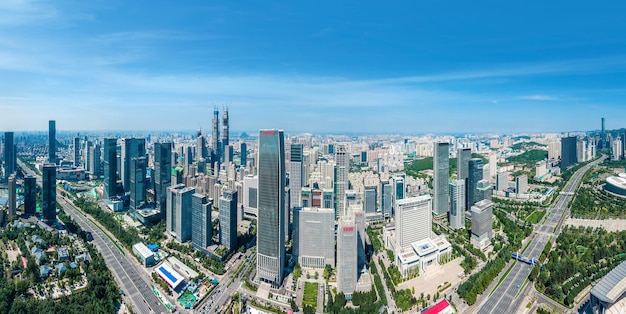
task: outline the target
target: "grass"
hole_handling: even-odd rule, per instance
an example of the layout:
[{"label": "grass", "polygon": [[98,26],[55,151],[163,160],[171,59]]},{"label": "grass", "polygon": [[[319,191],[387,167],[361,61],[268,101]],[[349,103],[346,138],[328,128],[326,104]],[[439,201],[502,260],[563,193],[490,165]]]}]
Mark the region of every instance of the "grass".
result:
[{"label": "grass", "polygon": [[545,210],[537,210],[527,217],[526,221],[531,224],[537,224],[544,216],[546,212]]},{"label": "grass", "polygon": [[317,305],[317,299],[318,283],[315,283],[305,282],[304,291],[303,304],[303,308],[305,305],[309,305],[316,309]]},{"label": "grass", "polygon": [[489,297],[492,295],[501,284],[508,275],[514,266],[516,265],[517,261],[514,261],[513,263],[507,270],[504,274],[499,280],[497,284],[491,292],[490,291]]}]

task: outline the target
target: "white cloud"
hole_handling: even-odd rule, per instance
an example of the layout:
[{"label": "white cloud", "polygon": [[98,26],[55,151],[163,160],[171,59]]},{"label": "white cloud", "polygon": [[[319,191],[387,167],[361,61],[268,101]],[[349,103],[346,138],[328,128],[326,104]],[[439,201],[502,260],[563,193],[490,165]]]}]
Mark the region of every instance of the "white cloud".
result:
[{"label": "white cloud", "polygon": [[535,95],[521,96],[520,99],[524,100],[543,101],[561,101],[563,100],[557,97],[546,95],[537,94]]}]

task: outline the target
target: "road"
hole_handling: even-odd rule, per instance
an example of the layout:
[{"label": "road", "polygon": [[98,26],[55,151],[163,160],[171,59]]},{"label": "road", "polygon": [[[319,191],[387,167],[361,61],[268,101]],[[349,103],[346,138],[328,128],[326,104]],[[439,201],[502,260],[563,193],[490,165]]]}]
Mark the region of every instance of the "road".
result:
[{"label": "road", "polygon": [[[220,311],[218,310],[230,301],[232,295],[239,289],[243,282],[241,281],[240,277],[247,272],[248,269],[255,264],[246,262],[249,257],[250,259],[253,253],[249,250],[241,259],[241,260],[230,267],[224,275],[218,285],[213,291],[198,307],[197,313],[216,313]],[[232,284],[230,282],[233,272],[237,268],[240,263],[246,263],[245,265],[233,280]]]},{"label": "road", "polygon": [[[535,235],[528,248],[523,255],[530,258],[538,258],[551,236],[556,237],[564,214],[569,203],[574,196],[574,192],[577,188],[585,172],[590,168],[603,161],[606,156],[603,157],[579,169],[569,180],[556,200],[555,205],[547,210],[547,218],[542,225],[538,225],[535,229]],[[509,274],[491,296],[483,303],[478,312],[480,314],[503,313],[510,313],[517,310],[515,307],[518,302],[513,302],[516,295],[532,270],[532,266],[518,261]]]},{"label": "road", "polygon": [[381,252],[372,256],[375,266],[376,264],[377,271],[379,275],[382,282],[385,294],[387,298],[387,307],[390,309],[388,310],[393,312],[396,308],[396,305],[393,297],[388,287],[385,279],[383,273],[384,270],[380,266],[378,262],[378,261],[384,253]]},{"label": "road", "polygon": [[[107,236],[63,197],[57,192],[57,203],[62,206],[66,214],[69,216],[85,231],[91,232],[94,239],[92,242],[104,258],[106,264],[111,271],[118,285],[126,293],[127,299],[131,302],[134,311],[140,313],[170,313],[152,292],[150,281],[146,282],[140,275],[136,262],[127,251],[125,256]],[[41,187],[41,177],[38,176],[18,159],[18,164],[26,173],[37,177],[37,182]]]}]

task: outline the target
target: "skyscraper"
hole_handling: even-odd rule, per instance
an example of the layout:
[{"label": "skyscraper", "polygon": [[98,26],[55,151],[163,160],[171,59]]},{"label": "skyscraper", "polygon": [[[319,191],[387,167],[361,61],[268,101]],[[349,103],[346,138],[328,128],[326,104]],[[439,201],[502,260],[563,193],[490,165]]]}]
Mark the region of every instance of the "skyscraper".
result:
[{"label": "skyscraper", "polygon": [[222,160],[225,161],[227,160],[232,161],[232,157],[231,155],[229,160],[227,147],[229,146],[229,124],[228,109],[224,109],[223,115],[222,118],[222,135],[221,144],[223,156],[222,154]]},{"label": "skyscraper", "polygon": [[294,210],[294,228],[293,253],[297,258],[299,264],[304,267],[323,268],[328,264],[335,267],[335,250],[334,231],[335,221],[333,208],[308,208],[296,207]]},{"label": "skyscraper", "polygon": [[276,288],[282,284],[285,259],[285,233],[283,220],[285,216],[285,161],[284,136],[282,130],[261,130],[259,135],[258,170],[258,220],[257,243],[258,252],[257,257],[257,274],[260,281],[269,283]]},{"label": "skyscraper", "polygon": [[16,174],[14,173],[9,176],[8,181],[8,214],[10,219],[16,216],[17,197]]},{"label": "skyscraper", "polygon": [[43,222],[53,227],[56,223],[56,164],[44,164],[42,174],[43,175],[42,182],[42,206],[41,206]]},{"label": "skyscraper", "polygon": [[196,193],[192,195],[192,246],[197,249],[203,252],[207,253],[207,247],[211,245],[212,233],[212,228],[211,213],[213,204],[212,200],[207,200],[206,195]]},{"label": "skyscraper", "polygon": [[489,200],[483,200],[473,205],[471,209],[472,224],[471,231],[471,241],[473,245],[482,250],[486,248],[490,243],[492,235],[492,213],[493,203]]},{"label": "skyscraper", "polygon": [[[219,141],[219,112],[217,108],[215,108],[213,114],[212,126],[211,147],[212,152],[211,161],[211,165],[213,165],[217,162],[218,163],[221,156],[221,153]],[[213,173],[217,173],[217,169],[213,169]],[[219,165],[217,168],[219,169]]]},{"label": "skyscraper", "polygon": [[183,184],[180,184],[169,188],[167,196],[167,206],[166,229],[178,242],[182,243],[191,240],[192,232],[192,195],[195,194],[195,189],[187,187]]},{"label": "skyscraper", "polygon": [[258,176],[249,175],[244,177],[243,184],[243,205],[245,214],[255,216],[253,217],[258,217]]},{"label": "skyscraper", "polygon": [[527,175],[522,175],[515,178],[516,189],[516,193],[519,194],[526,194],[528,191],[528,179]]},{"label": "skyscraper", "polygon": [[496,190],[499,191],[506,191],[508,188],[508,178],[509,172],[502,172],[498,174],[496,178]]},{"label": "skyscraper", "polygon": [[130,192],[131,186],[131,176],[133,176],[130,168],[132,159],[139,157],[145,157],[146,153],[145,144],[145,138],[129,138],[127,139],[122,139],[121,144],[121,159],[120,157],[121,165],[120,169],[121,171],[120,176],[122,180],[122,184],[125,192]]},{"label": "skyscraper", "polygon": [[93,142],[91,141],[86,141],[84,150],[84,154],[83,154],[85,158],[84,161],[84,166],[86,171],[91,173],[93,177],[93,172],[91,166],[91,161]]},{"label": "skyscraper", "polygon": [[197,153],[196,160],[205,159],[209,158],[208,153],[206,141],[206,139],[202,134],[201,130],[198,130],[197,134],[196,145]]},{"label": "skyscraper", "polygon": [[364,209],[365,213],[369,214],[376,213],[377,190],[376,186],[365,186],[364,193]]},{"label": "skyscraper", "polygon": [[167,190],[171,184],[172,170],[171,162],[172,158],[172,143],[166,142],[168,143],[154,143],[154,172],[152,177],[154,184],[154,188],[156,208],[161,211],[161,218],[165,217],[167,198]]},{"label": "skyscraper", "polygon": [[349,296],[355,291],[358,278],[358,255],[357,244],[358,238],[356,225],[353,217],[345,216],[340,217],[337,234],[337,291],[342,292],[347,296]]},{"label": "skyscraper", "polygon": [[335,148],[336,175],[335,184],[335,189],[336,205],[335,209],[336,213],[336,217],[340,217],[344,215],[346,210],[345,201],[345,192],[348,188],[349,182],[348,176],[349,168],[349,153],[347,147],[343,144],[337,144]]},{"label": "skyscraper", "polygon": [[434,143],[434,156],[433,160],[434,174],[433,182],[434,194],[434,202],[433,212],[438,216],[446,214],[449,209],[448,199],[449,195],[449,187],[448,183],[449,177],[449,143],[441,142],[437,143]]},{"label": "skyscraper", "polygon": [[101,149],[100,144],[96,144],[94,145],[89,145],[89,169],[93,178],[99,178],[102,173],[101,160]]},{"label": "skyscraper", "polygon": [[73,142],[74,148],[73,146],[74,154],[74,166],[79,167],[80,165],[80,139],[77,135],[75,138],[74,136]]},{"label": "skyscraper", "polygon": [[465,180],[468,178],[469,174],[469,162],[471,158],[471,149],[469,148],[460,148],[459,150],[458,148],[457,159],[457,179],[460,180]]},{"label": "skyscraper", "polygon": [[225,247],[230,251],[235,250],[237,247],[237,191],[229,190],[224,190],[223,195],[219,200],[219,223],[220,227],[219,234],[219,240],[221,245]]},{"label": "skyscraper", "polygon": [[482,159],[478,158],[472,158],[469,162],[469,168],[466,192],[467,190],[466,198],[466,202],[464,210],[469,209],[477,201],[477,185],[479,181],[483,179],[484,168]]},{"label": "skyscraper", "polygon": [[146,201],[146,187],[145,183],[146,175],[147,171],[146,166],[147,165],[145,156],[141,156],[139,157],[132,157],[130,165],[130,207],[131,211],[141,209],[145,205]]},{"label": "skyscraper", "polygon": [[117,195],[117,176],[116,172],[117,168],[117,140],[114,138],[104,138],[104,186],[103,193],[105,199],[109,199]]},{"label": "skyscraper", "polygon": [[24,214],[28,216],[35,215],[36,211],[37,193],[36,181],[36,177],[32,176],[33,175],[29,175],[24,178]]},{"label": "skyscraper", "polygon": [[5,177],[4,180],[7,181],[10,175],[14,173],[16,169],[16,153],[14,141],[14,132],[4,132],[4,147],[3,151],[4,159],[4,173]]},{"label": "skyscraper", "polygon": [[479,180],[477,186],[477,192],[475,202],[479,202],[486,199],[487,200],[491,200],[492,198],[493,189],[489,181],[490,180]]},{"label": "skyscraper", "polygon": [[48,161],[51,163],[56,164],[56,125],[55,120],[50,120],[49,123],[49,156]]},{"label": "skyscraper", "polygon": [[241,167],[247,167],[247,146],[245,142],[242,142],[240,145],[240,163]]},{"label": "skyscraper", "polygon": [[391,216],[392,206],[392,186],[389,181],[382,181],[381,184],[381,210],[383,217],[384,218],[388,218]]},{"label": "skyscraper", "polygon": [[565,137],[561,138],[561,169],[564,170],[568,168],[568,167],[577,163],[576,145],[577,139],[574,135],[570,137]]},{"label": "skyscraper", "polygon": [[600,140],[598,143],[598,149],[603,149],[607,147],[606,142],[605,123],[605,119],[603,116],[601,119],[601,129]]},{"label": "skyscraper", "polygon": [[290,167],[289,176],[290,198],[290,207],[293,208],[300,206],[300,199],[301,191],[303,186],[305,175],[303,169],[303,152],[304,148],[303,144],[296,143],[292,143],[290,147]]},{"label": "skyscraper", "polygon": [[409,198],[397,201],[396,206],[396,241],[400,248],[409,248],[412,243],[429,238],[432,230],[432,198],[428,195],[421,195],[421,196]]},{"label": "skyscraper", "polygon": [[465,185],[466,180],[453,180],[450,184],[450,207],[449,224],[452,229],[458,229],[465,228],[465,206],[466,202],[465,197],[466,190]]}]

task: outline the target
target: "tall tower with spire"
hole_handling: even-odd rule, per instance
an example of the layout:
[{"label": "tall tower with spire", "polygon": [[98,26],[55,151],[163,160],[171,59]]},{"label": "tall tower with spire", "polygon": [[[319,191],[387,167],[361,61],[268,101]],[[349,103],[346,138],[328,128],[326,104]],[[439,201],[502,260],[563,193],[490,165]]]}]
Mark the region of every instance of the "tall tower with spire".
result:
[{"label": "tall tower with spire", "polygon": [[212,166],[215,162],[219,162],[219,159],[221,155],[219,148],[220,148],[219,141],[219,111],[216,106],[216,108],[214,108],[214,111],[212,128],[211,145],[212,154],[211,158],[211,162]]},{"label": "tall tower with spire", "polygon": [[222,128],[221,149],[222,156],[221,160],[223,161],[227,160],[226,154],[228,154],[229,136],[229,126],[228,109],[224,107],[224,110],[222,118]]}]

